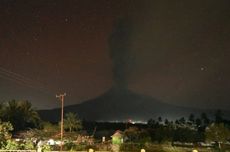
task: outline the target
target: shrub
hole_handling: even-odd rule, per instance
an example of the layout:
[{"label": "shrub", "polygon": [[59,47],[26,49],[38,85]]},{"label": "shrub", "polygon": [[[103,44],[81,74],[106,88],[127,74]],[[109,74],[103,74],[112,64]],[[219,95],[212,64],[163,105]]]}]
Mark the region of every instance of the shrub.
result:
[{"label": "shrub", "polygon": [[0,148],[4,148],[5,145],[6,147],[7,141],[7,140],[11,139],[11,135],[10,131],[13,131],[13,127],[11,123],[9,122],[2,122],[0,119]]},{"label": "shrub", "polygon": [[9,150],[15,150],[20,149],[20,147],[19,143],[15,142],[17,141],[11,140],[7,140],[6,144],[4,148],[4,149]]},{"label": "shrub", "polygon": [[51,146],[46,144],[42,146],[42,150],[43,152],[50,151],[52,150]]},{"label": "shrub", "polygon": [[67,151],[71,150],[71,151],[76,149],[76,144],[71,141],[69,141],[65,143],[64,146],[64,150],[68,150]]},{"label": "shrub", "polygon": [[24,143],[24,150],[31,150],[35,149],[35,147],[34,143],[30,140],[27,139]]}]

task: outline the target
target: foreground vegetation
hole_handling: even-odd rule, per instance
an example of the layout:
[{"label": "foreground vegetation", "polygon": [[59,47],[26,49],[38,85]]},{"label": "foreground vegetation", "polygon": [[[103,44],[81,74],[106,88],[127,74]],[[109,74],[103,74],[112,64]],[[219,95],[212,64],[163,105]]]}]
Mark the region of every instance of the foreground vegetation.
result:
[{"label": "foreground vegetation", "polygon": [[[221,111],[217,111],[213,119],[209,119],[207,115],[203,113],[198,118],[191,114],[187,119],[183,117],[174,121],[164,120],[160,117],[156,120],[150,119],[147,124],[118,123],[98,122],[82,122],[75,113],[66,113],[64,121],[64,127],[65,131],[64,138],[64,145],[63,150],[81,151],[91,148],[98,150],[111,150],[113,146],[111,139],[111,135],[117,130],[121,130],[122,136],[124,143],[119,144],[119,149],[122,151],[139,151],[143,148],[150,152],[152,151],[157,152],[182,152],[190,151],[195,148],[202,152],[226,151],[230,151],[230,124],[229,120],[225,120]],[[13,100],[0,105],[0,149],[9,150],[24,149],[35,150],[40,147],[42,151],[56,150],[60,150],[60,123],[43,122],[34,108],[33,110],[31,103],[27,101],[17,101]],[[103,136],[107,140],[101,141]]]}]

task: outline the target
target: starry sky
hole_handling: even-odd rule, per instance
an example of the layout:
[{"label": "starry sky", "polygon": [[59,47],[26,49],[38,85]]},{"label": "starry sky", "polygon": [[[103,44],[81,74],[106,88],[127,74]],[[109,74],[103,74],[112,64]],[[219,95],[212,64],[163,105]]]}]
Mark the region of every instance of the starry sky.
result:
[{"label": "starry sky", "polygon": [[12,99],[21,100],[29,100],[36,108],[41,109],[60,107],[60,103],[56,99],[56,94],[66,91],[65,105],[77,104],[101,95],[113,86],[114,82],[110,47],[108,42],[114,27],[115,22],[120,18],[130,21],[132,30],[129,37],[128,50],[128,55],[132,62],[128,62],[129,66],[125,67],[128,87],[132,91],[145,95],[151,96],[165,102],[176,105],[200,108],[217,108],[230,110],[230,98],[229,94],[230,88],[230,52],[230,0],[206,0],[202,1],[198,0],[190,1],[179,0],[175,1],[167,0],[146,0],[142,1],[138,0],[33,0],[0,0],[0,101],[4,102]]}]

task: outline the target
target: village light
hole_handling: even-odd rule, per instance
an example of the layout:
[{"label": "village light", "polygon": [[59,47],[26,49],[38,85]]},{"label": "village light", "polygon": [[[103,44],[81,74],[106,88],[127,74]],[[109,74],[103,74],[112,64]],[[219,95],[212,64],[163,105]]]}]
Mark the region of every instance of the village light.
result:
[{"label": "village light", "polygon": [[102,139],[102,143],[106,142],[105,141],[105,136],[103,136]]},{"label": "village light", "polygon": [[145,149],[141,149],[141,152],[146,152]]},{"label": "village light", "polygon": [[90,152],[94,152],[94,150],[90,148],[89,151]]}]

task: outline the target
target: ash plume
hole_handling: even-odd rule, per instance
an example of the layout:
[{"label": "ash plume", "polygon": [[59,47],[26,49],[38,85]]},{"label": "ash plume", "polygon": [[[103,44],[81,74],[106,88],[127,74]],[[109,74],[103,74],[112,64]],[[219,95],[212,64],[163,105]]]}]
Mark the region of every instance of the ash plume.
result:
[{"label": "ash plume", "polygon": [[127,80],[128,75],[131,65],[133,59],[131,55],[130,54],[130,49],[129,51],[130,45],[130,40],[132,29],[130,22],[130,21],[125,20],[123,19],[119,19],[115,24],[114,29],[111,34],[109,39],[109,43],[110,55],[113,65],[113,75],[114,83],[115,87],[122,89],[123,88],[127,88],[128,83]]}]

